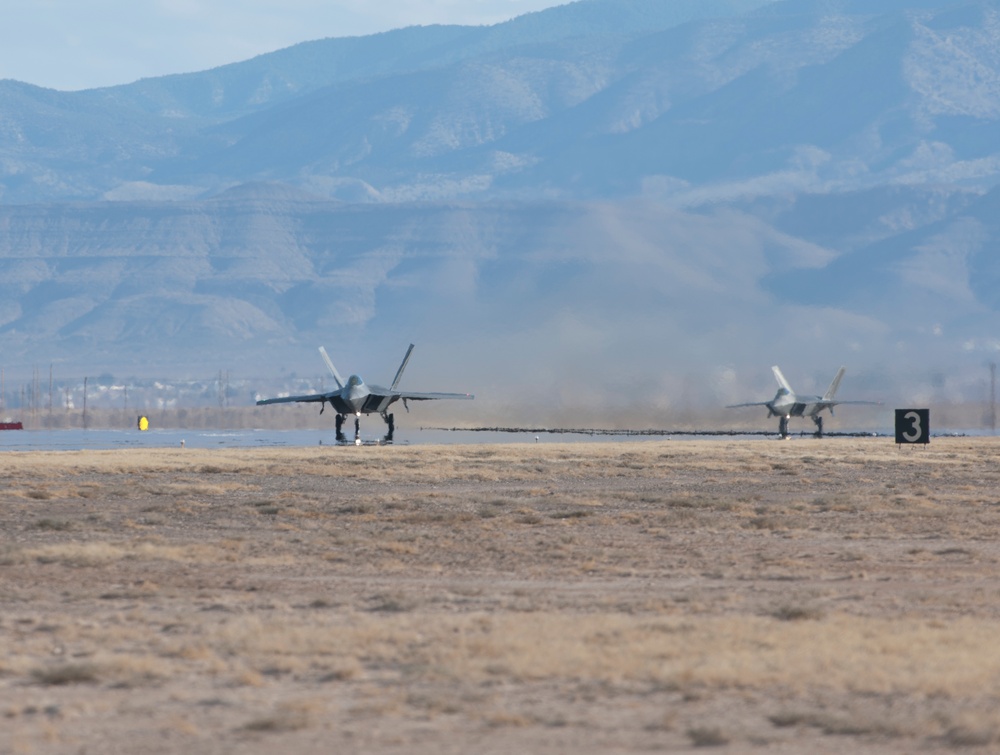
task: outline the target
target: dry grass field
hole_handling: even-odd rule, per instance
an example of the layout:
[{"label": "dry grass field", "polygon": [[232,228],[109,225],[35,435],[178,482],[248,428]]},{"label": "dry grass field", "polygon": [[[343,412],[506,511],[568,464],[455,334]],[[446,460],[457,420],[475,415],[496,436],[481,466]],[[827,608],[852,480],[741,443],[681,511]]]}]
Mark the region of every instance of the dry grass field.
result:
[{"label": "dry grass field", "polygon": [[993,751],[1000,746],[1000,443],[992,439],[935,439],[927,449],[897,448],[885,438],[587,444],[15,453],[0,455],[3,524],[0,545],[0,753],[327,752],[442,753],[708,751],[789,753]]}]

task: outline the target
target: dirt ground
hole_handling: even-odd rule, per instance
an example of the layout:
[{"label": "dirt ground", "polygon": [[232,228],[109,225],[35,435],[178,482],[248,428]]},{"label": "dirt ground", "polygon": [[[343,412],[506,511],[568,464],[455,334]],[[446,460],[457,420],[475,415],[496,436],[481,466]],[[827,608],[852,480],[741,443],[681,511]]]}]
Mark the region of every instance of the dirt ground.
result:
[{"label": "dirt ground", "polygon": [[928,448],[898,448],[885,438],[518,445],[15,453],[0,454],[0,753],[330,753],[599,753],[704,751],[790,753],[995,751],[1000,745],[1000,442],[993,439],[936,438]]}]

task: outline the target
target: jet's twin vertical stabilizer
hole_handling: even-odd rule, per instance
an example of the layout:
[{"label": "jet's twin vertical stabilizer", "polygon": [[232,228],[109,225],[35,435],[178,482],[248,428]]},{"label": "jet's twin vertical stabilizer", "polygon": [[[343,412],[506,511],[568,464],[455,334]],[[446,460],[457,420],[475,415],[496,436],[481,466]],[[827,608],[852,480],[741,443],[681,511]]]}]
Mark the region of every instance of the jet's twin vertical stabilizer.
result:
[{"label": "jet's twin vertical stabilizer", "polygon": [[338,389],[342,390],[344,387],[344,382],[340,375],[333,364],[324,347],[320,345],[319,351],[328,368],[332,374],[337,384]]},{"label": "jet's twin vertical stabilizer", "polygon": [[784,389],[789,394],[793,394],[794,392],[777,365],[772,366],[772,371],[780,387]]},{"label": "jet's twin vertical stabilizer", "polygon": [[846,370],[847,369],[842,365],[823,397],[823,401],[832,401],[834,398],[842,378]]},{"label": "jet's twin vertical stabilizer", "polygon": [[412,352],[414,348],[414,344],[411,343],[398,370],[392,383],[390,390],[396,391],[399,382]]}]

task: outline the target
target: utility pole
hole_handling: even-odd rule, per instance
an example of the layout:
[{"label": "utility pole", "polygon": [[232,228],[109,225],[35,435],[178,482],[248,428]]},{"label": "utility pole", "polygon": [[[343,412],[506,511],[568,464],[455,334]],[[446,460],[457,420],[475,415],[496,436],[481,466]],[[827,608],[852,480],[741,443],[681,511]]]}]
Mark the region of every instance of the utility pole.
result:
[{"label": "utility pole", "polygon": [[990,424],[992,434],[996,435],[996,362],[990,364],[991,382]]},{"label": "utility pole", "polygon": [[88,379],[86,376],[84,380],[83,399],[83,427],[86,431],[87,427],[87,387]]},{"label": "utility pole", "polygon": [[50,362],[49,386],[48,407],[48,421],[51,428],[52,422],[53,400],[53,366]]}]

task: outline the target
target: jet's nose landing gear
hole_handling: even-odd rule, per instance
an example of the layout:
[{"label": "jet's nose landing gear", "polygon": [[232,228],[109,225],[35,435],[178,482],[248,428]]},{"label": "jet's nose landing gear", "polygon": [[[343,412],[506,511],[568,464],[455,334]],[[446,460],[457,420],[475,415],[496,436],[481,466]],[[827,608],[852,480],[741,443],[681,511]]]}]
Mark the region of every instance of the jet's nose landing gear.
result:
[{"label": "jet's nose landing gear", "polygon": [[816,438],[823,438],[823,418],[820,416],[814,416],[813,419],[816,426],[816,430],[815,435]]},{"label": "jet's nose landing gear", "polygon": [[355,420],[355,441],[357,444],[360,440],[360,413],[357,413]]},{"label": "jet's nose landing gear", "polygon": [[783,415],[779,418],[779,435],[781,439],[786,439],[789,437],[788,430],[788,417]]},{"label": "jet's nose landing gear", "polygon": [[346,438],[342,431],[343,424],[346,418],[345,415],[338,413],[336,416],[336,442],[346,442]]},{"label": "jet's nose landing gear", "polygon": [[382,416],[387,425],[387,433],[384,438],[384,440],[387,444],[391,444],[393,442],[394,428],[394,414],[387,414],[383,413]]}]

